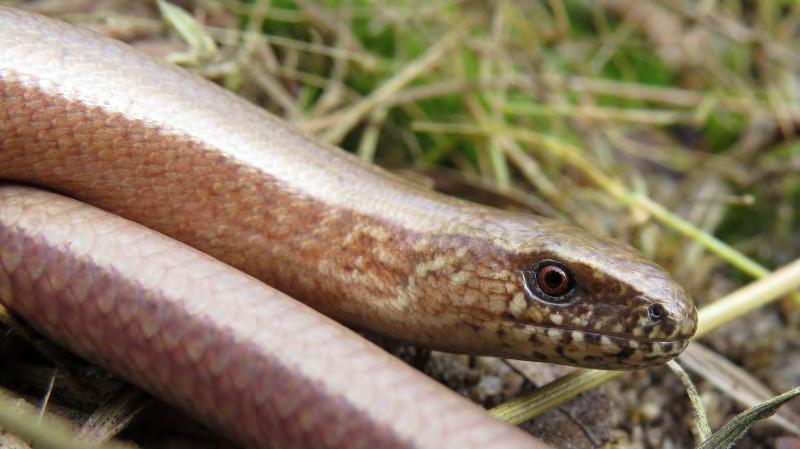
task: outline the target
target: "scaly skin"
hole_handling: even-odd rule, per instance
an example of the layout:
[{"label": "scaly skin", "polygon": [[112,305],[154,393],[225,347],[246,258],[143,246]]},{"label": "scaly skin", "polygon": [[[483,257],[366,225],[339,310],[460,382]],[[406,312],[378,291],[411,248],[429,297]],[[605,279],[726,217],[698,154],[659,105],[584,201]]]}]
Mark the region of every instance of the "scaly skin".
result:
[{"label": "scaly skin", "polygon": [[[637,255],[632,249],[535,216],[508,213],[442,196],[408,183],[339,150],[319,143],[244,100],[180,69],[147,58],[124,45],[58,22],[4,8],[0,9],[0,178],[44,186],[121,215],[186,243],[260,279],[336,319],[417,344],[442,349],[603,368],[633,369],[663,362],[679,354],[696,328],[696,312],[691,300],[663,269]],[[571,275],[570,291],[556,302],[544,295],[531,281],[546,260],[555,260]]]},{"label": "scaly skin", "polygon": [[455,394],[335,322],[258,281],[176,241],[141,226],[79,202],[31,188],[0,186],[0,299],[56,341],[110,369],[227,433],[246,447],[294,449],[329,448],[397,449],[483,448],[547,448],[523,432],[488,416],[482,409]]},{"label": "scaly skin", "polygon": [[[339,150],[318,143],[270,114],[189,73],[144,57],[124,45],[55,21],[3,9],[0,15],[0,121],[3,141],[0,153],[0,177],[42,185],[113,212],[182,241],[256,277],[336,319],[414,343],[444,349],[602,368],[636,368],[665,361],[682,351],[697,325],[692,299],[663,270],[626,247],[587,235],[580,230],[532,216],[506,213],[435,194],[390,175]],[[564,262],[575,278],[575,289],[568,304],[552,305],[526,288],[522,273],[544,258]],[[648,318],[647,306],[661,303],[665,317],[656,323]]]}]

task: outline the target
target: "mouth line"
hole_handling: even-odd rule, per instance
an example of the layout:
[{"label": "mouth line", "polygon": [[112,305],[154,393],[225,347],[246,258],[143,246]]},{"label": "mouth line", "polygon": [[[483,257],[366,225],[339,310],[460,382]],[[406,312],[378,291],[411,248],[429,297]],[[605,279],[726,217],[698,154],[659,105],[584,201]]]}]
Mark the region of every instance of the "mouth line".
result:
[{"label": "mouth line", "polygon": [[500,328],[495,330],[498,336],[505,337],[505,332],[498,332],[504,328],[509,332],[511,341],[505,346],[510,349],[501,356],[600,369],[627,370],[644,368],[661,364],[679,355],[689,344],[690,338],[678,338],[671,340],[646,340],[624,335],[612,334],[552,325],[543,325],[515,320],[503,320]]},{"label": "mouth line", "polygon": [[690,337],[680,338],[676,338],[672,340],[665,340],[638,338],[628,335],[616,333],[608,333],[563,326],[549,326],[531,323],[518,320],[513,321],[527,327],[531,327],[542,330],[546,333],[548,330],[553,329],[566,333],[575,332],[579,332],[586,336],[591,336],[592,340],[596,339],[598,344],[600,339],[603,337],[618,341],[623,341],[627,343],[634,342],[638,344],[647,344],[663,346],[667,344],[671,344],[680,347],[688,343]]}]

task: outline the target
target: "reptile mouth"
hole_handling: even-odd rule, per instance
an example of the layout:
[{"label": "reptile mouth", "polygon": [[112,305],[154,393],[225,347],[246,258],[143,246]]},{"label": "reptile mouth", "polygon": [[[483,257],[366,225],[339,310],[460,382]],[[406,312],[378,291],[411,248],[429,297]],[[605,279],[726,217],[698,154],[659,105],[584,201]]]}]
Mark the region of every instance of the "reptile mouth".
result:
[{"label": "reptile mouth", "polygon": [[660,340],[640,339],[630,336],[566,328],[557,328],[519,322],[515,326],[523,325],[529,341],[533,345],[532,354],[533,359],[590,368],[625,370],[644,368],[665,363],[680,354],[689,343],[689,339]]},{"label": "reptile mouth", "polygon": [[[625,336],[574,330],[564,330],[564,345],[573,345],[578,353],[583,345],[588,349],[593,348],[598,355],[597,358],[607,360],[617,366],[640,367],[663,363],[673,358],[682,352],[688,344],[688,339],[680,340],[646,340]],[[588,357],[584,361],[590,362],[592,358]]]},{"label": "reptile mouth", "polygon": [[688,345],[690,339],[686,339],[667,341],[640,341],[633,339],[629,339],[619,338],[623,342],[628,341],[628,346],[623,347],[615,354],[610,354],[619,364],[633,368],[650,366],[664,363],[679,355]]},{"label": "reptile mouth", "polygon": [[[634,338],[575,330],[564,332],[565,339],[561,342],[553,341],[557,346],[556,352],[563,356],[573,364],[591,368],[628,370],[644,368],[665,363],[680,354],[689,343],[689,339],[668,340],[639,340]],[[582,341],[576,341],[576,335],[583,335]]]}]

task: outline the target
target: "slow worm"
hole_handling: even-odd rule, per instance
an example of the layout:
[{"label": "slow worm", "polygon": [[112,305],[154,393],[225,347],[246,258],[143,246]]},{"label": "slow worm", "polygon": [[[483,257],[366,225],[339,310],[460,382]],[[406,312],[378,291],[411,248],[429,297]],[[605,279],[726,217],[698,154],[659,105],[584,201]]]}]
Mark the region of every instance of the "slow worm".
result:
[{"label": "slow worm", "polygon": [[[262,447],[534,447],[537,443],[519,431],[485,417],[478,408],[453,395],[312,310],[218,262],[213,257],[260,280],[338,321],[431,348],[611,369],[631,369],[661,363],[679,354],[696,328],[696,311],[689,296],[665,271],[627,247],[536,216],[505,212],[442,196],[405,181],[297,131],[292,126],[228,92],[185,71],[141,55],[125,45],[54,20],[0,7],[0,179],[48,188],[75,199],[9,185],[0,190],[0,300],[53,339],[190,412],[247,445]],[[189,245],[195,250],[75,200],[96,206]]]}]

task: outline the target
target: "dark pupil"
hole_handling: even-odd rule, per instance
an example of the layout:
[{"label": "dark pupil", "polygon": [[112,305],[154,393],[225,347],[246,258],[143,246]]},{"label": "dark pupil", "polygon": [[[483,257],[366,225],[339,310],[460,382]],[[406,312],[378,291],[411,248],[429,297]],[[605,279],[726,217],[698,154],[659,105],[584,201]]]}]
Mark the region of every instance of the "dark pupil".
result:
[{"label": "dark pupil", "polygon": [[545,282],[547,286],[553,289],[557,289],[561,285],[563,281],[563,274],[559,273],[554,270],[551,270],[545,274],[544,279],[545,277]]},{"label": "dark pupil", "polygon": [[537,286],[542,293],[551,297],[559,297],[564,295],[570,290],[571,280],[569,275],[565,268],[554,262],[550,262],[543,265],[538,269],[537,279]]}]

